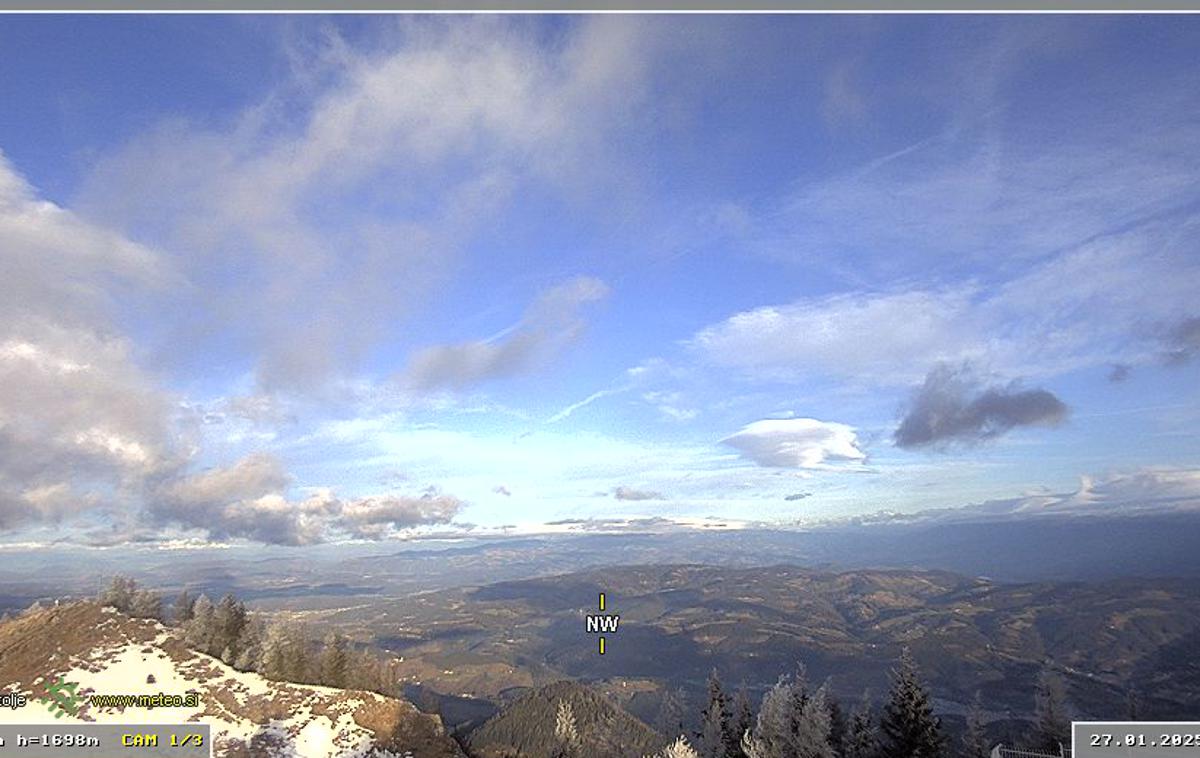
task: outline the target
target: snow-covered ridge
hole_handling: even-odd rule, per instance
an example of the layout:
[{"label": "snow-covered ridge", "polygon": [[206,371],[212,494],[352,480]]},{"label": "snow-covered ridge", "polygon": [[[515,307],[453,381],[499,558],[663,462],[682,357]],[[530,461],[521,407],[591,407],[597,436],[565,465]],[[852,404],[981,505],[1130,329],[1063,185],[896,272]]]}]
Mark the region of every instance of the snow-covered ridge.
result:
[{"label": "snow-covered ridge", "polygon": [[[154,723],[195,721],[211,724],[215,756],[301,756],[309,758],[366,756],[381,745],[402,756],[408,750],[415,756],[461,756],[436,718],[422,714],[407,702],[365,692],[273,681],[254,673],[238,671],[213,658],[186,648],[174,631],[154,621],[133,619],[92,603],[75,603],[38,610],[0,625],[0,691],[26,693],[30,703],[17,709],[0,709],[0,723],[65,723],[71,720],[100,723]],[[96,706],[87,699],[91,694],[161,694],[174,695],[199,694],[198,706],[148,708]],[[39,700],[58,679],[76,684],[77,706],[73,716],[58,716]]]}]

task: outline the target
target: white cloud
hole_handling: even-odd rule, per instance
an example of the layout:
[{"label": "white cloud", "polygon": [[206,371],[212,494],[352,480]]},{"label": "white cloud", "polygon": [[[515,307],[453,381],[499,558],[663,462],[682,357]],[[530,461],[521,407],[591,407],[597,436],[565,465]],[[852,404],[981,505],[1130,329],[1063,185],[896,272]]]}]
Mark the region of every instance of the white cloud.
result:
[{"label": "white cloud", "polygon": [[680,422],[691,421],[699,415],[699,411],[685,403],[682,393],[675,391],[662,391],[657,390],[643,393],[642,399],[653,406],[664,417]]},{"label": "white cloud", "polygon": [[99,162],[83,198],[89,211],[176,251],[194,287],[179,296],[189,350],[214,347],[198,342],[208,334],[238,333],[241,356],[266,390],[316,390],[330,379],[349,376],[368,349],[381,343],[453,272],[465,248],[527,182],[547,182],[569,192],[598,192],[626,169],[608,141],[614,131],[631,128],[644,87],[644,60],[653,46],[640,25],[600,19],[571,26],[549,50],[531,25],[505,19],[475,18],[446,23],[440,19],[406,20],[382,49],[363,54],[337,39],[332,52],[296,64],[325,88],[286,83],[223,130],[180,122],[164,124]]},{"label": "white cloud", "polygon": [[[116,299],[138,297],[169,283],[179,286],[159,255],[40,199],[0,156],[0,264],[16,276],[0,278],[0,440],[0,528],[19,528],[75,519],[103,509],[114,529],[105,539],[142,539],[148,525],[203,531],[216,540],[232,537],[286,544],[306,544],[336,537],[382,537],[417,525],[448,522],[464,504],[451,496],[428,493],[412,497],[390,494],[340,500],[326,488],[297,499],[289,496],[292,479],[279,458],[256,451],[227,466],[189,474],[198,455],[194,407],[178,401],[137,365],[135,345],[117,330]],[[283,423],[288,417],[269,396],[235,397],[219,404],[209,421],[234,418]]]},{"label": "white cloud", "polygon": [[288,498],[287,490],[292,480],[277,457],[257,452],[228,467],[218,468],[174,480],[153,493],[151,513],[161,523],[205,532],[209,540],[240,538],[274,544],[305,545],[340,538],[384,539],[414,527],[450,523],[466,504],[461,499],[431,489],[415,497],[392,493],[340,499],[329,488],[317,488],[301,499]]},{"label": "white cloud", "polygon": [[347,501],[342,506],[335,525],[346,530],[352,537],[377,539],[391,535],[396,531],[425,525],[450,523],[464,507],[465,503],[453,496],[434,491],[430,491],[416,497],[391,495],[359,498]]},{"label": "white cloud", "polygon": [[134,361],[135,348],[115,329],[114,299],[134,298],[171,280],[167,267],[155,252],[82,220],[70,212],[40,198],[0,154],[0,270],[0,358],[0,526],[12,526],[71,517],[135,493],[146,478],[166,472],[178,464],[182,446],[171,426],[169,397]]},{"label": "white cloud", "polygon": [[992,500],[969,506],[922,511],[908,515],[890,517],[895,520],[912,521],[967,521],[1065,516],[1076,517],[1126,516],[1151,513],[1200,512],[1200,469],[1189,467],[1169,467],[1157,466],[1098,476],[1082,476],[1077,490],[1065,492],[1035,492],[1017,497]]},{"label": "white cloud", "polygon": [[706,361],[723,366],[730,366],[770,378],[795,379],[812,373],[829,373],[840,376],[873,377],[884,383],[901,383],[921,376],[931,363],[968,357],[980,349],[978,319],[971,310],[975,293],[967,288],[950,291],[839,295],[744,311],[698,332],[689,343]]},{"label": "white cloud", "polygon": [[807,418],[786,419],[767,419],[751,423],[735,434],[723,439],[722,443],[735,448],[744,456],[761,466],[808,469],[834,468],[830,462],[863,462],[867,456],[860,448],[854,428],[844,424]]},{"label": "white cloud", "polygon": [[1081,368],[1159,361],[1161,324],[1176,324],[1194,312],[1194,282],[1200,281],[1200,262],[1191,254],[1185,238],[1164,228],[1153,232],[1142,229],[1093,240],[989,286],[974,282],[937,289],[914,287],[902,291],[853,293],[811,298],[741,312],[697,332],[687,344],[707,364],[734,367],[749,376],[770,380],[793,380],[818,376],[851,379],[873,386],[914,384],[938,363],[972,364],[1007,377],[1046,377]]},{"label": "white cloud", "polygon": [[1045,376],[1080,368],[1155,359],[1143,332],[1196,315],[1191,298],[1200,270],[1193,243],[1200,189],[1193,178],[1200,170],[1200,130],[1189,116],[1197,107],[1196,90],[1175,79],[1138,93],[1112,89],[1113,98],[1073,98],[1038,107],[1037,118],[1028,119],[1027,91],[1006,89],[1024,67],[1058,47],[1030,43],[1068,31],[1049,24],[1002,27],[946,77],[929,76],[953,101],[942,130],[889,154],[824,177],[797,177],[796,190],[762,207],[722,208],[739,222],[722,226],[734,247],[823,272],[855,288],[850,294],[815,296],[742,312],[698,332],[691,342],[710,363],[738,368],[757,377],[791,379],[815,374],[863,380],[873,385],[914,383],[937,362],[970,362],[1009,376]]}]

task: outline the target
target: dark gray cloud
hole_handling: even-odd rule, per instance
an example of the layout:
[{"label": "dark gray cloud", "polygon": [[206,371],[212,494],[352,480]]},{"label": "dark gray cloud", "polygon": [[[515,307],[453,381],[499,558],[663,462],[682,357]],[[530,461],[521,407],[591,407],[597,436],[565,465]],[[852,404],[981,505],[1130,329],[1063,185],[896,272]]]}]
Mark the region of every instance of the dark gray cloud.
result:
[{"label": "dark gray cloud", "polygon": [[902,448],[942,447],[952,444],[973,444],[993,439],[1017,427],[1054,425],[1065,419],[1069,409],[1056,395],[1044,389],[1021,389],[1015,385],[982,387],[967,367],[956,369],[943,365],[932,370],[914,396],[909,410],[894,434],[895,445]]},{"label": "dark gray cloud", "polygon": [[801,492],[799,493],[795,493],[785,496],[784,500],[789,502],[802,500],[811,497],[813,493],[807,492]]},{"label": "dark gray cloud", "polygon": [[657,500],[666,500],[665,496],[661,493],[655,491],[641,490],[624,486],[618,486],[613,492],[614,497],[619,500],[630,501]]},{"label": "dark gray cloud", "polygon": [[1166,347],[1165,360],[1167,365],[1174,366],[1185,365],[1200,356],[1200,317],[1191,317],[1175,324],[1164,337]]}]

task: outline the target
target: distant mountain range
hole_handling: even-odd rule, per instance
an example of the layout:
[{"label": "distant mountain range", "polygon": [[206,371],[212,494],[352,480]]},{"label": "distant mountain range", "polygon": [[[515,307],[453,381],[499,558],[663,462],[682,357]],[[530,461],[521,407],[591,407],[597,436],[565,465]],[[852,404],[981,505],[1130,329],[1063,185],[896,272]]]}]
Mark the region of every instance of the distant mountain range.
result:
[{"label": "distant mountain range", "polygon": [[[327,614],[326,621],[363,634],[375,633],[378,643],[405,656],[405,671],[431,689],[502,701],[539,683],[564,678],[595,682],[609,690],[628,693],[629,709],[650,721],[660,692],[679,686],[695,692],[714,667],[730,685],[744,683],[757,693],[802,662],[816,682],[829,677],[836,695],[856,700],[865,688],[880,696],[902,647],[912,648],[945,715],[958,716],[978,690],[994,718],[1026,718],[1033,709],[1034,682],[1045,665],[1062,674],[1079,716],[1123,718],[1132,693],[1144,714],[1166,719],[1193,717],[1200,709],[1200,666],[1191,664],[1200,650],[1200,583],[1194,580],[1162,579],[1010,584],[940,572],[901,570],[824,571],[785,566],[752,568],[658,565],[602,569],[426,595],[412,601],[379,604]],[[585,634],[583,615],[594,607],[600,590],[622,622],[603,656],[597,654],[594,635]]]},{"label": "distant mountain range", "polygon": [[635,526],[582,523],[571,533],[530,536],[415,540],[407,543],[335,545],[304,548],[163,550],[154,548],[88,549],[86,561],[80,561],[80,548],[71,546],[6,551],[8,568],[0,572],[0,610],[22,608],[37,599],[71,594],[93,596],[110,575],[123,572],[165,590],[200,586],[216,597],[230,590],[260,607],[296,609],[343,606],[435,590],[554,575],[568,571],[609,566],[697,562],[734,568],[786,564],[843,570],[866,568],[935,569],[1005,581],[1104,580],[1125,577],[1200,577],[1200,515],[1188,512],[1129,515],[1067,515],[1055,512],[1015,517],[1010,503],[1002,515],[928,514],[919,518],[884,517],[810,527],[772,528],[685,528],[656,521]]}]

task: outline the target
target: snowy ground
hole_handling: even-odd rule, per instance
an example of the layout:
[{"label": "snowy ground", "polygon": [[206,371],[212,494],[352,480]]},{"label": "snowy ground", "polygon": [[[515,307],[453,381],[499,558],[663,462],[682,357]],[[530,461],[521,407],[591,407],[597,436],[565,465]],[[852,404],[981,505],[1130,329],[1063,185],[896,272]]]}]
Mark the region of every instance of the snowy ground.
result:
[{"label": "snowy ground", "polygon": [[[82,705],[74,716],[56,716],[49,706],[30,697],[29,705],[14,709],[0,709],[0,723],[172,723],[195,721],[211,724],[216,756],[229,753],[255,739],[255,754],[315,758],[362,755],[373,745],[373,733],[356,722],[354,713],[369,702],[385,700],[373,694],[270,681],[256,674],[237,671],[215,659],[171,644],[171,632],[159,626],[151,639],[130,639],[120,627],[131,626],[130,631],[147,632],[146,624],[110,614],[100,625],[116,625],[102,630],[124,642],[98,646],[81,655],[68,655],[69,664],[28,682],[0,683],[2,691],[32,693],[37,686],[61,679],[74,683]],[[172,695],[200,694],[198,707],[98,707],[86,701],[91,694],[154,694],[160,692]]]}]

